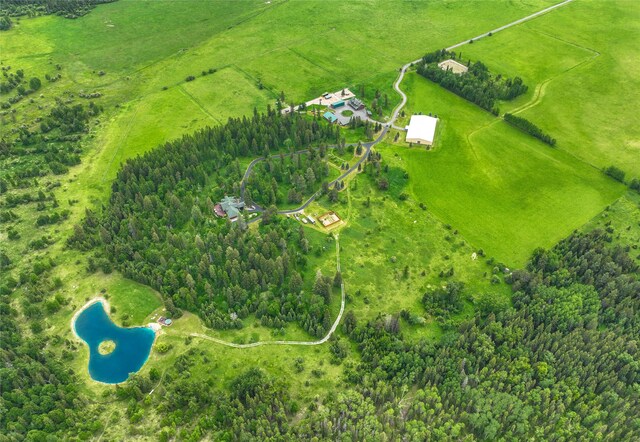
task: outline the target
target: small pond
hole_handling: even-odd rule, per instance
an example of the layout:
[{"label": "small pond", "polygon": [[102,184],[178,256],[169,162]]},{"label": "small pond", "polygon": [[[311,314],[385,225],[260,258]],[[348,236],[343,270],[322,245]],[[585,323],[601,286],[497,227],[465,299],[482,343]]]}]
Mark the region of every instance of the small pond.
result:
[{"label": "small pond", "polygon": [[102,301],[97,301],[88,306],[78,315],[73,324],[76,334],[87,343],[90,353],[88,370],[92,379],[103,383],[114,384],[126,381],[130,374],[139,371],[148,358],[156,333],[149,327],[122,328],[114,324],[106,312]]}]

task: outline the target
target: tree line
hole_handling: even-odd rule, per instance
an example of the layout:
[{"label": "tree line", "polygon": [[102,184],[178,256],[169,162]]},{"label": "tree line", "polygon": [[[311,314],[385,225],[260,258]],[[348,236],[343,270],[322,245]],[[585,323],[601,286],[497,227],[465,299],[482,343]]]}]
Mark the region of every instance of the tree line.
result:
[{"label": "tree line", "polygon": [[[151,399],[146,399],[160,376],[157,371],[135,377],[116,393],[120,400],[130,401],[127,416],[135,423],[153,410],[160,414],[159,439],[199,440],[208,437],[215,440],[410,440],[636,440],[640,435],[637,419],[640,409],[637,385],[640,380],[640,353],[637,340],[640,309],[638,267],[622,247],[612,247],[610,233],[598,230],[587,233],[575,233],[551,250],[536,250],[526,268],[515,272],[508,278],[515,292],[513,305],[487,305],[454,329],[447,329],[440,341],[404,337],[402,314],[382,314],[372,320],[360,321],[351,309],[343,317],[342,331],[357,348],[359,360],[344,362],[343,387],[301,405],[290,396],[286,379],[269,375],[256,367],[244,371],[231,381],[227,390],[215,390],[207,380],[191,375],[191,366],[211,363],[207,352],[192,349],[177,358]],[[427,309],[433,303],[445,311],[447,299],[455,299],[459,286],[429,291],[425,297]],[[334,363],[340,363],[350,350],[341,339],[335,338],[329,344]],[[298,374],[308,370],[302,357],[291,361]],[[322,377],[322,370],[314,368],[308,374]]]},{"label": "tree line", "polygon": [[439,62],[449,58],[455,60],[459,56],[454,52],[447,51],[443,49],[425,55],[418,64],[416,69],[418,74],[436,83],[462,97],[491,112],[495,115],[499,115],[499,110],[496,104],[496,100],[511,100],[525,93],[528,89],[520,77],[508,78],[503,78],[499,75],[492,75],[486,65],[479,61],[465,63],[468,69],[466,73],[456,74],[450,70],[444,70],[437,66]]},{"label": "tree line", "polygon": [[551,146],[555,146],[556,140],[549,135],[545,133],[538,127],[527,119],[508,113],[504,113],[504,120],[508,123],[517,128],[529,134],[538,139]]},{"label": "tree line", "polygon": [[111,199],[99,215],[89,211],[83,222],[76,226],[68,244],[83,250],[98,248],[91,267],[109,271],[112,266],[130,278],[153,287],[162,294],[167,307],[175,317],[184,309],[197,313],[208,327],[235,328],[243,326],[241,320],[252,313],[266,326],[279,328],[291,321],[297,321],[314,336],[322,336],[330,326],[332,319],[327,297],[303,289],[303,275],[311,246],[301,227],[285,219],[273,216],[276,208],[268,208],[258,230],[248,229],[243,219],[233,224],[215,217],[213,194],[203,190],[218,187],[217,195],[230,191],[227,170],[238,172],[235,157],[265,155],[280,149],[286,140],[293,140],[302,148],[321,143],[336,142],[340,136],[338,129],[298,115],[284,116],[270,109],[267,113],[229,120],[225,125],[204,129],[162,146],[144,155],[126,162],[113,182]]},{"label": "tree line", "polygon": [[89,12],[97,5],[117,1],[115,0],[3,0],[0,4],[0,16],[8,19],[9,26],[2,30],[10,29],[11,25],[10,17],[18,17],[25,16],[32,17],[36,16],[54,14],[73,19],[86,15]]}]

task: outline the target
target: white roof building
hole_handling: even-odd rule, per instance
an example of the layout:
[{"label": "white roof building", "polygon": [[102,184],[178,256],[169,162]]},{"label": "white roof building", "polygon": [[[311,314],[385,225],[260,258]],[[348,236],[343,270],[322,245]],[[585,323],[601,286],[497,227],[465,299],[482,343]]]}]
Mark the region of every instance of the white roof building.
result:
[{"label": "white roof building", "polygon": [[405,128],[407,129],[406,141],[410,143],[414,143],[428,145],[432,145],[434,140],[436,126],[438,119],[436,118],[424,115],[412,115],[409,125]]}]

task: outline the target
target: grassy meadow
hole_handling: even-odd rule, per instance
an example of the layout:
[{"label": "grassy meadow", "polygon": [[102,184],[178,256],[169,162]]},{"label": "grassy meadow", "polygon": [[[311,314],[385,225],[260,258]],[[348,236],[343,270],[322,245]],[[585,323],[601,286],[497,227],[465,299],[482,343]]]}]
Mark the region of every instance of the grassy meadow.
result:
[{"label": "grassy meadow", "polygon": [[441,220],[454,226],[476,247],[484,249],[487,254],[513,267],[523,266],[535,247],[549,247],[588,221],[624,192],[623,186],[606,177],[597,169],[562,150],[552,148],[519,131],[472,104],[415,74],[409,74],[403,85],[409,96],[408,112],[432,112],[440,117],[440,126],[434,150],[429,152],[421,148],[407,148],[405,143],[398,143],[397,152],[406,162],[411,179],[409,186],[416,200],[425,203]]},{"label": "grassy meadow", "polygon": [[[101,92],[105,112],[84,141],[82,163],[65,176],[43,178],[41,186],[60,181],[55,193],[62,207],[72,211],[68,220],[58,226],[34,227],[34,204],[17,207],[21,240],[7,243],[4,230],[0,237],[10,255],[26,265],[46,255],[56,260],[53,275],[63,279],[62,293],[71,303],[46,319],[51,332],[70,339],[69,321],[75,310],[104,288],[115,311],[112,316],[117,324],[142,325],[162,309],[159,294],[118,274],[86,273],[86,256],[63,245],[87,207],[97,207],[109,197],[110,183],[124,161],[183,134],[273,105],[281,90],[294,102],[310,99],[325,91],[364,86],[369,101],[376,89],[389,95],[389,110],[400,100],[391,87],[401,65],[431,51],[469,38],[553,4],[554,0],[501,0],[497,2],[379,2],[374,9],[368,2],[157,1],[122,0],[98,7],[81,19],[69,20],[53,16],[21,20],[11,31],[0,33],[0,61],[35,77],[54,72],[60,63],[62,79],[55,83],[43,82],[42,96],[16,104],[16,121],[3,120],[3,130],[28,122],[55,97],[67,91]],[[460,316],[473,314],[474,303],[486,296],[508,304],[510,289],[503,283],[491,285],[492,268],[485,259],[471,260],[471,253],[480,249],[511,266],[521,266],[536,246],[548,247],[597,215],[602,209],[622,195],[625,190],[590,165],[616,164],[630,172],[638,171],[638,137],[629,140],[624,133],[638,134],[628,118],[635,102],[617,103],[594,91],[610,82],[598,76],[601,69],[617,75],[605,57],[614,57],[628,71],[637,62],[628,56],[633,30],[617,30],[621,43],[613,46],[594,20],[582,20],[564,29],[573,14],[587,14],[591,3],[578,1],[549,15],[462,48],[463,53],[486,62],[493,71],[522,76],[532,90],[511,105],[558,138],[558,149],[554,150],[511,128],[480,109],[413,74],[402,83],[409,96],[407,112],[436,112],[441,118],[436,148],[432,153],[388,140],[377,148],[391,167],[408,171],[410,180],[387,195],[378,192],[363,175],[351,182],[335,206],[324,200],[311,206],[308,213],[336,210],[349,224],[340,231],[343,275],[348,295],[347,307],[363,319],[404,309],[427,318],[426,325],[404,328],[410,336],[436,338],[444,332],[419,303],[426,287],[444,282],[437,273],[453,267],[456,278],[466,283],[467,304]],[[215,382],[223,386],[244,367],[260,366],[288,381],[302,404],[338,386],[342,367],[330,365],[328,347],[262,347],[240,351],[185,336],[203,328],[197,317],[187,314],[158,338],[174,346],[164,355],[153,352],[142,373],[168,366],[191,347],[207,356],[193,368],[194,373],[212,373]],[[311,255],[304,283],[310,288],[316,267],[332,275],[335,268],[334,243],[308,228],[320,256]],[[251,317],[240,332],[209,332],[230,341],[273,339],[271,330],[259,327]],[[591,139],[586,116],[595,108],[616,117]],[[72,367],[86,379],[87,354],[78,342]],[[56,242],[44,251],[30,251],[28,241],[48,234]],[[579,72],[590,99],[569,94]],[[279,339],[309,339],[305,332],[292,324]],[[635,78],[617,82],[629,98],[637,91]],[[593,6],[612,19],[619,15],[618,3],[608,8],[605,3]],[[106,431],[104,439],[123,439],[116,424]],[[297,356],[305,359],[305,371],[297,375],[292,364]],[[97,398],[107,388],[89,382],[85,386]],[[595,54],[601,46],[615,47],[613,55]],[[633,201],[623,207],[619,201],[611,207],[633,212]],[[564,42],[572,28],[577,34],[573,43]],[[339,295],[334,293],[333,312],[339,310]],[[398,192],[408,192],[408,201],[398,201]],[[362,131],[347,140],[356,141]],[[637,16],[637,7],[627,3]],[[122,403],[112,407],[122,412]]]},{"label": "grassy meadow", "polygon": [[[533,122],[557,139],[557,147],[599,168],[614,165],[624,170],[629,178],[640,177],[640,129],[637,124],[638,104],[640,100],[640,80],[637,74],[640,62],[634,54],[638,48],[640,28],[640,3],[627,1],[613,2],[575,1],[557,11],[464,47],[463,55],[486,63],[491,70],[510,76],[519,75],[532,87],[528,95],[509,106],[502,106],[503,110],[517,113]],[[624,19],[629,26],[614,27],[610,25]]]}]

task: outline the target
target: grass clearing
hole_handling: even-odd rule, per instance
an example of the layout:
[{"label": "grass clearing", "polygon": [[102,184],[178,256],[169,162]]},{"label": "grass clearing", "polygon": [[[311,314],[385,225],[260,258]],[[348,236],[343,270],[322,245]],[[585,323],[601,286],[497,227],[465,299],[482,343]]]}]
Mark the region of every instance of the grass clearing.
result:
[{"label": "grass clearing", "polygon": [[629,256],[633,259],[640,265],[640,194],[630,191],[595,217],[580,230],[587,232],[599,227],[611,234],[613,244],[628,248]]},{"label": "grass clearing", "polygon": [[605,176],[598,170],[563,151],[551,148],[521,132],[444,89],[414,74],[408,74],[404,84],[409,97],[407,112],[433,112],[441,118],[441,125],[434,150],[429,152],[419,148],[407,148],[405,143],[398,144],[397,151],[407,162],[411,191],[417,200],[423,202],[442,220],[453,225],[475,246],[483,249],[491,256],[512,266],[523,266],[535,247],[549,247],[589,220],[624,192],[624,188]]},{"label": "grass clearing", "polygon": [[[484,259],[472,260],[474,249],[461,234],[445,227],[431,212],[422,210],[414,198],[402,201],[397,197],[409,189],[399,184],[405,180],[394,179],[395,173],[390,173],[391,186],[388,192],[378,191],[367,175],[360,175],[342,192],[339,204],[331,204],[325,197],[310,206],[307,212],[320,214],[333,209],[348,225],[339,230],[341,250],[341,267],[347,293],[347,310],[353,310],[359,320],[373,319],[379,314],[398,314],[402,309],[426,319],[425,324],[413,326],[403,323],[403,333],[414,338],[437,338],[444,332],[439,325],[422,306],[421,299],[427,287],[445,284],[449,280],[459,280],[466,284],[467,305],[456,319],[474,313],[474,303],[487,295],[502,303],[509,304],[510,288],[504,284],[490,284],[492,266],[488,265]],[[408,162],[402,155],[396,155],[396,146],[387,145],[378,149],[391,170],[402,174],[402,170],[407,168]],[[453,278],[440,278],[439,273],[452,267],[456,270]],[[406,266],[408,270],[408,275],[403,274]]]},{"label": "grass clearing", "polygon": [[[640,100],[640,80],[636,74],[640,66],[637,51],[640,28],[640,3],[627,1],[587,2],[577,1],[537,19],[464,47],[464,55],[485,62],[491,70],[510,75],[520,75],[530,87],[539,89],[536,98],[522,111],[521,116],[529,119],[557,139],[557,147],[570,153],[599,168],[616,165],[632,177],[640,175],[640,129],[637,124],[637,104]],[[621,20],[629,21],[629,26],[619,27],[610,26]]]},{"label": "grass clearing", "polygon": [[[64,209],[69,199],[78,199],[67,222],[51,228],[37,229],[29,222],[22,225],[23,238],[11,253],[19,257],[30,234],[49,232],[59,241],[47,250],[58,264],[54,272],[64,280],[63,293],[72,299],[70,305],[48,319],[55,332],[70,337],[69,321],[74,309],[105,287],[116,310],[113,320],[120,324],[126,314],[131,324],[142,324],[161,304],[154,292],[115,273],[86,275],[84,257],[62,247],[73,226],[83,216],[84,208],[97,206],[109,196],[110,182],[123,161],[147,151],[168,140],[232,116],[250,114],[254,106],[262,110],[281,89],[294,101],[308,100],[327,90],[364,85],[369,100],[376,89],[388,94],[391,107],[400,100],[390,87],[401,65],[430,51],[462,40],[550,5],[554,0],[504,0],[500,4],[485,2],[453,3],[379,3],[374,9],[367,3],[297,2],[292,3],[248,1],[235,2],[121,1],[97,7],[88,15],[73,21],[53,16],[19,20],[20,24],[0,36],[0,56],[5,64],[24,69],[29,77],[55,73],[55,64],[61,64],[62,80],[42,87],[46,97],[60,96],[64,90],[98,92],[104,95],[98,102],[106,107],[99,127],[84,140],[83,164],[72,168],[68,175],[54,178],[63,184],[55,192]],[[418,240],[412,216],[419,211],[412,202],[401,203],[390,199],[364,213],[359,206],[366,196],[363,185],[351,190],[354,199],[337,208],[339,215],[356,223],[343,231],[343,263],[348,290],[363,287],[372,293],[353,298],[348,304],[365,318],[406,308],[419,314],[423,285],[438,281],[432,274],[453,262],[461,279],[472,282],[490,268],[481,262],[467,266],[471,246],[456,246],[445,240],[441,225],[428,213]],[[222,386],[241,367],[257,365],[292,380],[294,389],[309,399],[320,390],[335,389],[341,368],[324,365],[324,377],[296,376],[289,359],[301,354],[307,361],[307,372],[327,358],[328,348],[268,347],[247,351],[221,348],[207,342],[193,343],[216,359],[214,373]],[[160,339],[172,340],[177,345],[165,357],[153,353],[143,371],[169,363],[186,347],[183,336],[170,334],[182,327],[180,321]],[[471,298],[493,291],[508,298],[507,286],[490,286],[483,275],[469,284]],[[309,260],[309,267],[318,266],[333,274],[333,249]],[[395,267],[376,255],[384,245],[399,256]],[[89,385],[85,359],[79,356],[71,364]],[[437,337],[440,332],[433,324],[406,332]],[[397,270],[402,263],[412,268],[409,281],[397,281]],[[420,277],[414,263],[428,258],[428,276]],[[407,16],[421,24],[408,32],[397,32],[407,27]],[[195,370],[205,373],[212,365],[199,363]],[[26,220],[34,210],[26,206],[20,213]],[[201,71],[216,68],[216,74],[200,77]],[[384,155],[389,158],[396,147],[386,147]],[[384,231],[367,235],[379,224]],[[268,336],[271,331],[259,329],[259,336]],[[285,335],[300,336],[293,327]],[[193,82],[184,82],[189,74],[197,77]],[[388,287],[386,294],[371,287]],[[264,83],[266,89],[257,89],[258,79]],[[294,23],[285,28],[273,23]],[[185,330],[194,324],[184,319]],[[305,284],[311,284],[312,276],[305,276]],[[355,266],[366,262],[365,271]],[[106,388],[96,387],[96,396]],[[361,246],[369,238],[370,248]],[[331,306],[337,312],[339,300]],[[401,239],[394,238],[398,227]]]}]

